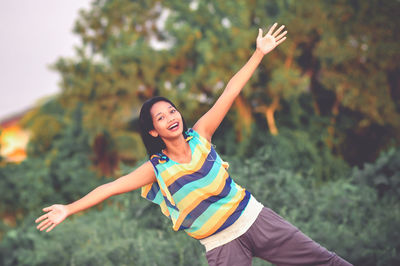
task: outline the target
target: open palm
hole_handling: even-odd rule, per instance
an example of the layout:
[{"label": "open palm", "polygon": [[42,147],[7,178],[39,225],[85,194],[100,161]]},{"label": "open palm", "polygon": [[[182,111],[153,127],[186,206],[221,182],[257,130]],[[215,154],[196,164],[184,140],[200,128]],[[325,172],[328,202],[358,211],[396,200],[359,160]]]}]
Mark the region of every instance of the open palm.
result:
[{"label": "open palm", "polygon": [[47,232],[51,231],[54,227],[62,222],[68,215],[68,211],[65,205],[56,204],[49,207],[43,209],[43,211],[48,212],[37,219],[36,219],[35,223],[41,222],[37,227],[41,232],[47,228],[48,228],[46,232]]},{"label": "open palm", "polygon": [[258,49],[264,54],[266,54],[273,50],[275,47],[282,43],[286,39],[285,34],[286,36],[287,31],[281,32],[284,28],[285,26],[283,25],[280,27],[274,32],[275,28],[279,24],[275,23],[274,24],[269,30],[268,32],[265,36],[261,36],[263,35],[262,29],[259,29],[259,31],[256,42],[257,46],[257,50]]}]

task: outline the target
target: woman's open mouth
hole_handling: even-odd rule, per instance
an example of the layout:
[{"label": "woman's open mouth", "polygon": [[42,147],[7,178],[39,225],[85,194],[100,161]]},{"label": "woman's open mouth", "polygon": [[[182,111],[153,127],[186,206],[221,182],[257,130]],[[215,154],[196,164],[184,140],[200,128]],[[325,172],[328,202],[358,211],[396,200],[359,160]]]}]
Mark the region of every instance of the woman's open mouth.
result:
[{"label": "woman's open mouth", "polygon": [[179,124],[180,123],[177,122],[173,123],[170,127],[169,125],[168,130],[174,131],[178,129],[179,128]]}]

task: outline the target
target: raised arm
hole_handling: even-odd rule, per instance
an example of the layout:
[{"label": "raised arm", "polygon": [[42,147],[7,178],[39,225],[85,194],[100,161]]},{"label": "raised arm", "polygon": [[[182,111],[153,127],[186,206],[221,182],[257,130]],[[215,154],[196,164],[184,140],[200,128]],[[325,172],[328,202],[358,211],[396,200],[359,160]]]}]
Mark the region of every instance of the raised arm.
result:
[{"label": "raised arm", "polygon": [[211,141],[212,136],[222,121],[229,110],[232,104],[244,86],[250,78],[261,61],[263,57],[286,39],[285,34],[286,36],[287,31],[282,32],[284,26],[279,27],[276,31],[277,23],[275,23],[269,30],[268,32],[264,37],[261,28],[259,31],[256,42],[256,50],[246,64],[232,77],[221,95],[210,110],[201,117],[193,127],[201,135]]},{"label": "raised arm", "polygon": [[150,161],[148,161],[130,173],[115,180],[109,183],[104,184],[96,188],[92,191],[82,198],[70,204],[66,205],[57,204],[43,209],[43,211],[47,213],[38,218],[35,222],[40,223],[37,227],[41,232],[47,228],[47,232],[51,231],[56,226],[69,216],[80,211],[87,209],[99,203],[112,196],[134,190],[156,181],[156,179],[154,171]]}]

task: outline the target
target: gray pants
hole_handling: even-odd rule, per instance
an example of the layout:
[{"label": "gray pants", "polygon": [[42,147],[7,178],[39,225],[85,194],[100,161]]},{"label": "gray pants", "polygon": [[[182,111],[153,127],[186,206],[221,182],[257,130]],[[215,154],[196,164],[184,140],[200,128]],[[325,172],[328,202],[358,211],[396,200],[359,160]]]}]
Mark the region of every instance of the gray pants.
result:
[{"label": "gray pants", "polygon": [[258,257],[277,265],[351,265],[351,264],[318,244],[304,234],[269,208],[264,207],[254,223],[244,234],[232,241],[226,244],[213,249],[205,253],[210,266],[237,266],[244,266],[251,265],[252,257]]}]

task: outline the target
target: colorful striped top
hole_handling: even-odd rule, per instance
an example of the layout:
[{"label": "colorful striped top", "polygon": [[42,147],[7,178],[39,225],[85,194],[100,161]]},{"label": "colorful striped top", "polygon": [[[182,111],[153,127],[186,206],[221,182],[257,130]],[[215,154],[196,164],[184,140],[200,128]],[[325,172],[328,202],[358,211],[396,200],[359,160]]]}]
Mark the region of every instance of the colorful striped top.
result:
[{"label": "colorful striped top", "polygon": [[174,231],[185,230],[187,234],[196,239],[202,239],[219,232],[231,225],[239,218],[246,206],[250,198],[251,194],[232,180],[227,171],[228,164],[221,159],[210,142],[201,136],[194,129],[190,129],[185,133],[187,142],[189,143],[192,153],[191,162],[182,164],[175,162],[162,153],[153,155],[150,159],[155,171],[157,182],[142,187],[142,197],[143,197],[159,205],[163,214],[167,216],[172,220]]}]

